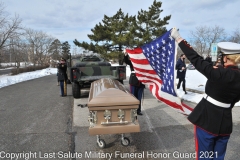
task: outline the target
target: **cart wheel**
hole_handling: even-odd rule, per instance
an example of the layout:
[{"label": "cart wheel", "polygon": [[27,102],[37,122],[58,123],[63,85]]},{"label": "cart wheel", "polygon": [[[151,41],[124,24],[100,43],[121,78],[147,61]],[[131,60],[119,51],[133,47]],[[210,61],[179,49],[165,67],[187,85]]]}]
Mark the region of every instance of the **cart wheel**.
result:
[{"label": "cart wheel", "polygon": [[130,144],[130,140],[126,137],[125,137],[121,140],[121,144],[124,146],[128,146]]},{"label": "cart wheel", "polygon": [[97,143],[98,147],[102,149],[105,148],[106,144],[104,140],[103,139],[99,139],[99,141]]}]

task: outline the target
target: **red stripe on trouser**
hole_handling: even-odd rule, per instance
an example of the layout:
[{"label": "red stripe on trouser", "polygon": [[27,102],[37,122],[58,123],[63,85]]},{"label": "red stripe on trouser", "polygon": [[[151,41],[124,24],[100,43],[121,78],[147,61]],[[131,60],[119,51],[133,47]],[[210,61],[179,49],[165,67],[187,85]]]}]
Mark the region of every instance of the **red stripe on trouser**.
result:
[{"label": "red stripe on trouser", "polygon": [[225,154],[226,154],[227,144],[230,137],[230,135],[224,136],[218,135],[214,135],[196,126],[195,127],[196,132],[195,136],[197,156],[198,157],[197,160],[199,159],[204,160],[224,160]]},{"label": "red stripe on trouser", "polygon": [[198,160],[198,141],[197,137],[196,128],[197,128],[195,124],[194,127],[194,132],[195,144],[196,156],[196,160]]}]

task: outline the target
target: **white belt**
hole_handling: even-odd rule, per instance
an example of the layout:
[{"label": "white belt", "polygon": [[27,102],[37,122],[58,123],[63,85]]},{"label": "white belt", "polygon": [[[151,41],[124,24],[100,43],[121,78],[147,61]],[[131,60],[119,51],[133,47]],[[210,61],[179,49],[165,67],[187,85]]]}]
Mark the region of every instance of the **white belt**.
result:
[{"label": "white belt", "polygon": [[220,102],[207,95],[205,95],[204,98],[208,101],[217,106],[225,108],[229,108],[231,105],[232,104],[228,104]]}]

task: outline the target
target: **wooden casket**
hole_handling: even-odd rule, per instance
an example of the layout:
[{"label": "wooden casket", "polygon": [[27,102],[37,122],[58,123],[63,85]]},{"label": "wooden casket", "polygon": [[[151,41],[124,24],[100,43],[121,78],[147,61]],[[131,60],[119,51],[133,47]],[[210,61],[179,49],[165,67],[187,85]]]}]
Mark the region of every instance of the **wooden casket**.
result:
[{"label": "wooden casket", "polygon": [[108,78],[105,78],[92,82],[89,94],[88,103],[87,105],[89,110],[89,114],[88,119],[90,124],[89,131],[89,135],[115,134],[121,134],[135,132],[140,132],[140,127],[137,118],[137,111],[139,104],[139,100],[134,97],[119,81]]}]

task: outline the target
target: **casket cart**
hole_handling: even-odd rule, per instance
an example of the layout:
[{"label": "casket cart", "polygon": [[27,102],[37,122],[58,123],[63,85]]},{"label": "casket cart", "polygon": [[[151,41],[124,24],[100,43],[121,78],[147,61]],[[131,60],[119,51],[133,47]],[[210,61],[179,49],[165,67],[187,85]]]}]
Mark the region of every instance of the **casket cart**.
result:
[{"label": "casket cart", "polygon": [[130,144],[130,140],[126,137],[124,137],[124,133],[140,132],[140,127],[137,118],[137,109],[139,105],[139,100],[134,97],[119,81],[108,78],[105,78],[92,82],[89,94],[88,103],[89,114],[88,118],[89,124],[90,122],[89,133],[91,135],[97,135],[97,143],[98,147],[103,148],[107,145],[104,140],[100,139],[100,135],[109,134],[121,134],[121,143],[123,146],[127,146]]}]

